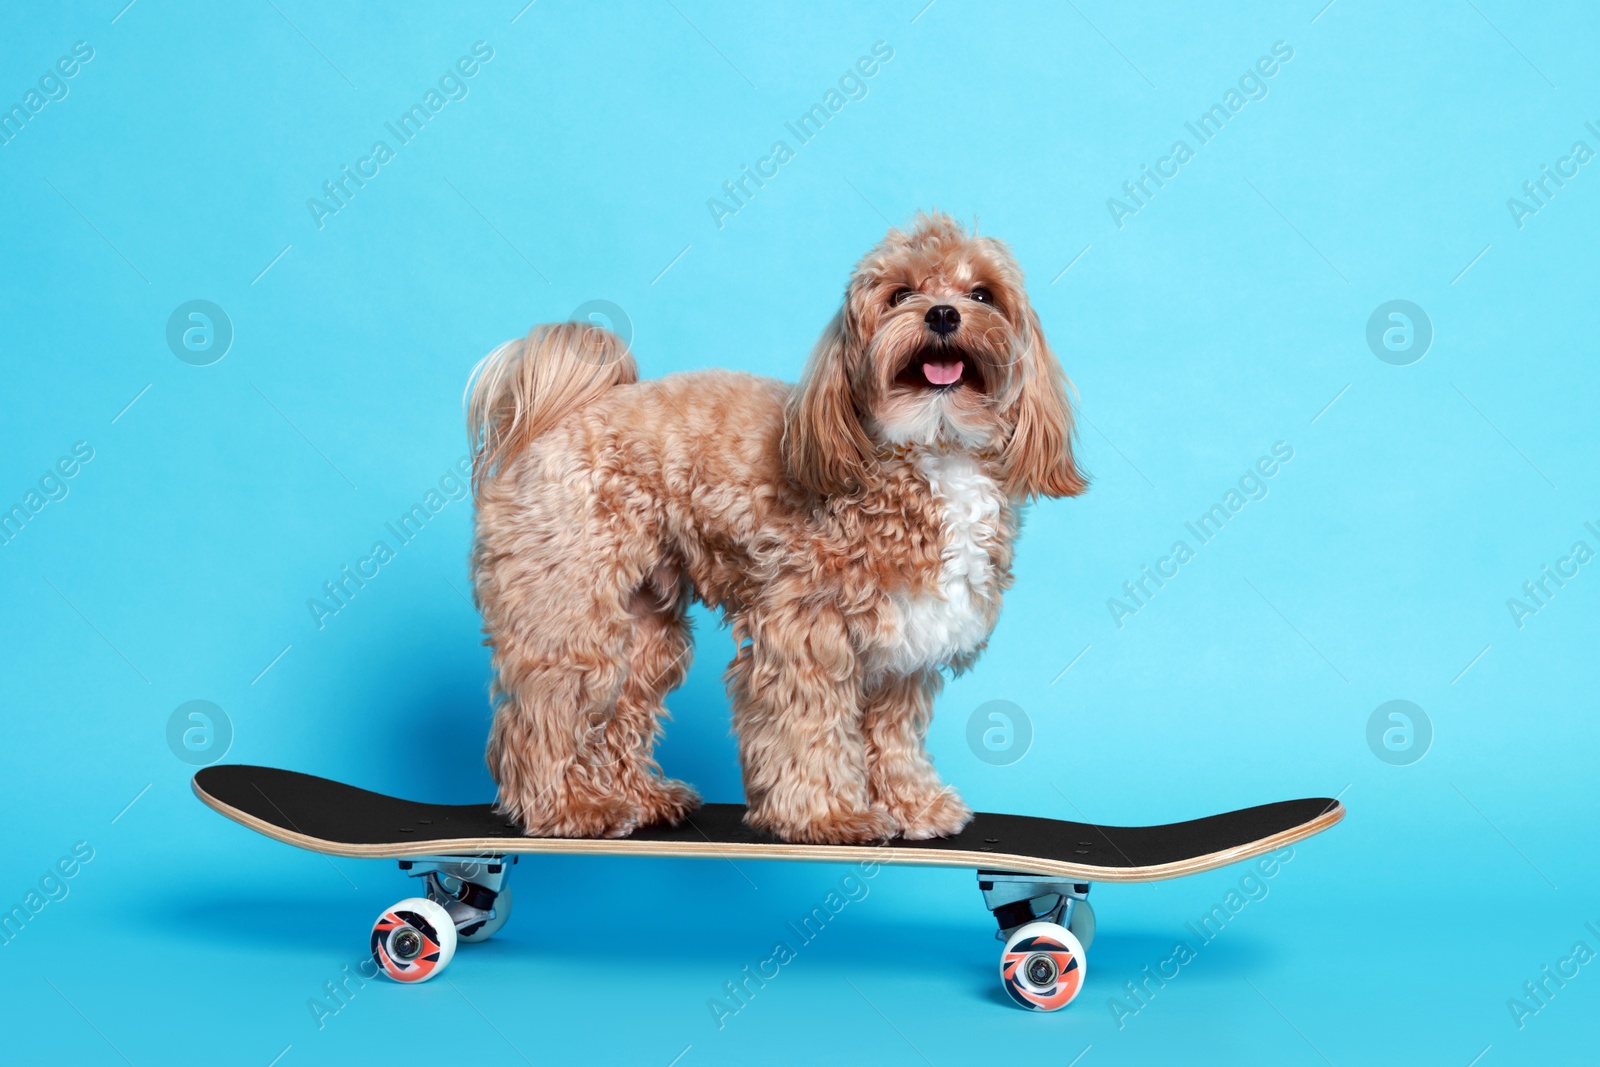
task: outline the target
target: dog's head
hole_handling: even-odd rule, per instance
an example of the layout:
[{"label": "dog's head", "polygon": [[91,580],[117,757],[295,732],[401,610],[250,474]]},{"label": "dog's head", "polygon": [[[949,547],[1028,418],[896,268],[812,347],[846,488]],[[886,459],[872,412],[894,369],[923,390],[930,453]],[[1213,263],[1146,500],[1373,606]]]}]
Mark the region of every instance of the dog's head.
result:
[{"label": "dog's head", "polygon": [[841,309],[824,333],[788,406],[784,437],[784,459],[794,480],[819,495],[849,493],[868,483],[879,456],[901,444],[999,454],[1007,492],[1014,498],[1075,496],[1087,486],[1071,452],[1073,432],[1066,377],[1046,342],[1024,288],[1021,271],[1005,246],[995,239],[970,235],[947,215],[919,215],[910,230],[894,230],[856,266]]}]

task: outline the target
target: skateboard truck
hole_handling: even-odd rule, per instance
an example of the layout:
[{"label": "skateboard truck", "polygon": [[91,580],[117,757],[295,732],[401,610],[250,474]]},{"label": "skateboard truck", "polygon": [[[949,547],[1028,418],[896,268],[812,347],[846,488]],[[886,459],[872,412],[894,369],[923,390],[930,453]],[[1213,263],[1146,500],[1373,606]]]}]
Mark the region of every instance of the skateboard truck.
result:
[{"label": "skateboard truck", "polygon": [[[978,886],[984,897],[985,904],[994,916],[999,928],[996,937],[1003,940],[1013,931],[1030,922],[1047,921],[1076,931],[1081,926],[1092,928],[1092,909],[1088,902],[1089,883],[1048,880],[1038,875],[986,870],[977,871]],[[1092,935],[1080,938],[1087,948]]]},{"label": "skateboard truck", "polygon": [[510,914],[512,895],[505,882],[508,865],[517,863],[518,856],[491,855],[475,857],[445,856],[399,860],[399,868],[410,877],[423,879],[425,898],[440,906],[448,916],[459,940],[471,943],[486,940],[502,927]]}]

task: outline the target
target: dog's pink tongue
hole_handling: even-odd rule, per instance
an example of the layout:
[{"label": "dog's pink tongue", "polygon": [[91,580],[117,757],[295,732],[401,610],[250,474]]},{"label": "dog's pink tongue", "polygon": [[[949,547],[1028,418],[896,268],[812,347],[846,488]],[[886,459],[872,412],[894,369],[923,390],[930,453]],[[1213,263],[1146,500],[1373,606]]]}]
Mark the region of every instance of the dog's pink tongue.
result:
[{"label": "dog's pink tongue", "polygon": [[963,362],[959,359],[944,361],[929,360],[922,363],[922,369],[926,380],[933,385],[944,386],[953,384],[961,379],[963,372]]}]

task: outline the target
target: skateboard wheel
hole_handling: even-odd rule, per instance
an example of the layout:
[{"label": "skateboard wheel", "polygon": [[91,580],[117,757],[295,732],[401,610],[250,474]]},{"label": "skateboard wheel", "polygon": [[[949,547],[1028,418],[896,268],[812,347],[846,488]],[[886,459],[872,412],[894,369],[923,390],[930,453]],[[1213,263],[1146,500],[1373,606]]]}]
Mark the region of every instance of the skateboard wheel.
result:
[{"label": "skateboard wheel", "polygon": [[492,917],[474,926],[470,926],[458,932],[458,940],[467,943],[479,943],[489,939],[502,928],[509,918],[511,913],[513,902],[512,891],[508,884],[495,895]]},{"label": "skateboard wheel", "polygon": [[411,983],[427,981],[445,968],[453,956],[457,942],[456,931],[448,912],[438,903],[423,897],[413,897],[401,901],[384,911],[372,926],[371,951],[376,964],[395,981]]},{"label": "skateboard wheel", "polygon": [[1096,932],[1096,917],[1092,905],[1086,900],[1079,900],[1074,903],[1071,920],[1068,925],[1069,931],[1077,936],[1085,952],[1091,948]]},{"label": "skateboard wheel", "polygon": [[1068,929],[1052,922],[1036,921],[1018,928],[1008,939],[1003,950],[1000,967],[1002,981],[1007,992],[1021,1007],[1038,1011],[1056,1011],[1072,1002],[1081,991],[1086,972],[1084,947],[1078,937]]}]

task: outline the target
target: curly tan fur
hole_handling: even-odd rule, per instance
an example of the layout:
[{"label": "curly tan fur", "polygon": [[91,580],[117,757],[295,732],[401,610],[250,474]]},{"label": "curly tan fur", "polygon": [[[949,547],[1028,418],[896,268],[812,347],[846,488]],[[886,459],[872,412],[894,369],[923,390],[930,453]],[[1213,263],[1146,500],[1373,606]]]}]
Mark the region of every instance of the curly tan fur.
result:
[{"label": "curly tan fur", "polygon": [[[686,608],[697,599],[727,616],[738,648],[727,675],[752,827],[791,841],[837,843],[950,835],[966,824],[971,812],[937,775],[923,747],[942,670],[964,671],[981,651],[997,618],[1023,502],[1076,494],[1086,486],[1073,458],[1067,382],[1028,303],[1019,268],[1000,242],[967,234],[948,217],[934,214],[890,235],[855,268],[841,311],[823,333],[799,386],[716,369],[640,382],[626,345],[609,333],[579,324],[544,326],[491,354],[474,377],[467,409],[476,450],[477,528],[472,574],[493,656],[495,716],[487,754],[502,809],[537,836],[622,836],[643,825],[679,822],[699,801],[690,786],[662,778],[651,754],[666,715],[663,699],[685,676],[691,644]],[[960,325],[936,329],[951,308]]]}]

